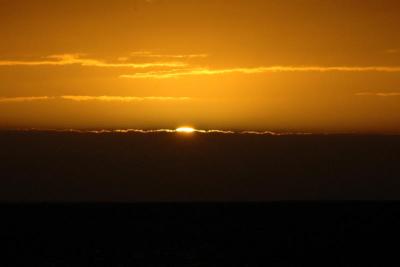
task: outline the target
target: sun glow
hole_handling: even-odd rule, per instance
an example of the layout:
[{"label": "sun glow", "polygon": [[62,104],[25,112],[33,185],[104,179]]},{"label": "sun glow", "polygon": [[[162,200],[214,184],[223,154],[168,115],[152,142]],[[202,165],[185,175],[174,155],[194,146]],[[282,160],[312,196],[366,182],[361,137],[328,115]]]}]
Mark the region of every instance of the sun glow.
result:
[{"label": "sun glow", "polygon": [[176,132],[181,133],[192,133],[196,131],[194,128],[190,127],[180,127],[176,129]]}]

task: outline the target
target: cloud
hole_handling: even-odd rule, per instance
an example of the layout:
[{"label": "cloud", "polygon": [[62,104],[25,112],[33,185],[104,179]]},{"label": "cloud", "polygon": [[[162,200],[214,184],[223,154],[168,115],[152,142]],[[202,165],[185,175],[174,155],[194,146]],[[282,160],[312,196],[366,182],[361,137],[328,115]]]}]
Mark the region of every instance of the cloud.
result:
[{"label": "cloud", "polygon": [[384,51],[385,53],[390,54],[394,54],[399,52],[399,50],[397,49],[388,49]]},{"label": "cloud", "polygon": [[[0,66],[55,66],[76,65],[86,67],[119,68],[148,69],[150,70],[135,71],[131,74],[121,74],[119,78],[142,79],[164,79],[177,78],[191,76],[206,76],[237,73],[240,74],[257,74],[272,73],[295,72],[318,72],[322,73],[329,72],[377,72],[396,73],[400,72],[400,66],[289,66],[271,66],[249,67],[240,67],[216,69],[209,67],[196,67],[184,61],[193,58],[204,58],[208,56],[207,54],[159,54],[149,51],[138,51],[132,53],[130,57],[119,57],[113,62],[107,62],[102,60],[84,57],[82,54],[65,54],[48,56],[41,60],[25,61],[27,60],[0,60]],[[131,57],[157,58],[161,61],[136,63],[132,62]],[[163,68],[162,70],[155,68]]]},{"label": "cloud", "polygon": [[267,67],[243,68],[217,69],[202,68],[190,69],[178,69],[163,71],[150,71],[141,73],[137,73],[129,75],[120,75],[120,78],[143,79],[148,79],[152,78],[157,79],[177,78],[185,76],[204,76],[235,73],[246,74],[259,74],[268,73],[291,72],[390,72],[400,72],[400,67],[390,66],[334,66],[330,67],[316,66],[271,66]]},{"label": "cloud", "polygon": [[0,97],[0,103],[10,103],[21,102],[25,102],[40,101],[53,99],[55,97],[43,96],[26,96],[22,97]]},{"label": "cloud", "polygon": [[60,99],[64,100],[81,102],[84,101],[92,101],[113,102],[131,102],[154,101],[182,101],[193,100],[189,97],[182,97],[160,96],[150,96],[146,97],[128,96],[90,96],[68,95],[64,95],[62,96],[33,96],[11,97],[0,97],[0,103],[14,103],[23,102],[42,101],[55,100]]},{"label": "cloud", "polygon": [[208,56],[208,54],[157,54],[153,52],[149,51],[135,51],[137,52],[132,52],[131,55],[132,57],[136,57],[155,58],[165,58],[184,59],[203,58],[207,58]]},{"label": "cloud", "polygon": [[189,97],[181,97],[159,96],[150,96],[146,97],[128,96],[71,96],[66,95],[59,97],[65,100],[78,101],[78,102],[85,101],[93,101],[114,102],[131,102],[152,101],[180,101],[191,100],[191,98]]},{"label": "cloud", "polygon": [[[176,129],[104,129],[92,130],[70,129],[44,129],[31,128],[27,129],[19,129],[25,131],[37,131],[64,132],[68,132],[86,134],[122,134],[137,133],[141,134],[164,133],[181,133]],[[312,135],[312,133],[298,132],[283,132],[261,131],[238,131],[215,129],[210,129],[206,130],[202,129],[194,129],[193,133],[206,134],[218,134],[241,135],[255,135],[278,136],[305,135]]]},{"label": "cloud", "polygon": [[360,92],[355,94],[357,96],[370,96],[387,97],[393,97],[400,96],[400,92]]},{"label": "cloud", "polygon": [[184,67],[188,65],[183,62],[160,62],[138,63],[108,63],[104,61],[96,59],[86,58],[82,58],[82,54],[63,54],[59,55],[53,55],[45,57],[45,60],[30,61],[6,60],[0,60],[0,66],[57,66],[74,65],[78,65],[88,67],[120,68],[136,68],[138,69],[143,68],[166,67]]}]

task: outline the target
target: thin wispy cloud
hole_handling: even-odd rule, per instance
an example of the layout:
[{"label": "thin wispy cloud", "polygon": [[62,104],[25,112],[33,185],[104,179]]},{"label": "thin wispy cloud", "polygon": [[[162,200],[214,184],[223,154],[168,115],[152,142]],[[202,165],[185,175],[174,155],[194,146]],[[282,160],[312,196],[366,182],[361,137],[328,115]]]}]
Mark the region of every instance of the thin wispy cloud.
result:
[{"label": "thin wispy cloud", "polygon": [[369,96],[386,97],[398,97],[400,96],[400,92],[360,92],[355,94],[357,95],[355,96]]},{"label": "thin wispy cloud", "polygon": [[193,99],[189,97],[183,97],[161,96],[149,96],[145,97],[131,96],[91,96],[69,95],[64,95],[62,96],[32,96],[10,97],[0,97],[0,103],[11,103],[26,102],[39,101],[60,100],[64,100],[80,102],[87,101],[115,102],[119,102],[126,103],[132,102],[155,101],[187,101]]},{"label": "thin wispy cloud", "polygon": [[0,66],[54,66],[77,65],[87,67],[119,68],[133,68],[140,69],[145,68],[168,67],[184,67],[188,65],[183,62],[170,61],[168,62],[159,62],[137,63],[130,63],[126,62],[122,63],[114,63],[106,62],[101,60],[89,58],[84,58],[79,54],[62,54],[60,55],[54,55],[48,56],[41,60],[34,60],[30,61],[22,60],[0,60]]},{"label": "thin wispy cloud", "polygon": [[[178,134],[182,134],[178,129],[104,129],[92,130],[70,129],[44,129],[30,128],[28,129],[18,129],[24,131],[39,131],[62,132],[67,132],[85,134],[131,134],[129,133],[138,134],[150,134],[157,133]],[[207,129],[209,130],[201,129],[194,129],[191,133],[206,134],[216,134],[239,135],[254,135],[277,136],[304,135],[312,135],[312,133],[296,132],[283,132],[261,131],[237,131],[217,129]],[[184,134],[188,133],[183,133]]]},{"label": "thin wispy cloud", "polygon": [[[121,74],[119,78],[142,79],[162,79],[177,78],[191,76],[207,76],[238,73],[236,74],[256,74],[273,73],[296,72],[318,72],[322,73],[329,72],[376,72],[395,73],[400,72],[400,66],[280,66],[240,67],[220,69],[216,69],[208,67],[197,67],[184,61],[193,58],[207,58],[208,54],[162,54],[149,51],[139,51],[131,53],[130,57],[121,57],[116,59],[116,62],[107,62],[103,60],[85,57],[81,54],[64,54],[48,56],[40,60],[0,60],[0,66],[57,66],[76,65],[84,67],[119,68],[146,69],[150,69],[149,71],[135,72],[131,74]],[[158,59],[161,61],[135,63],[130,61],[132,61],[132,57],[138,57]],[[163,68],[163,70],[156,69]]]},{"label": "thin wispy cloud", "polygon": [[237,73],[242,74],[257,74],[270,73],[293,72],[322,72],[320,73],[329,72],[388,72],[386,73],[400,72],[400,67],[386,66],[333,66],[329,67],[317,66],[271,66],[267,67],[243,68],[215,69],[206,68],[184,69],[178,69],[162,71],[155,71],[141,72],[128,75],[120,75],[121,78],[142,79],[160,79],[177,78],[187,76],[205,76],[227,74]]},{"label": "thin wispy cloud", "polygon": [[82,101],[93,101],[114,102],[131,102],[152,101],[180,101],[191,100],[191,98],[189,97],[182,97],[160,96],[150,96],[146,97],[128,96],[79,96],[67,95],[65,96],[60,96],[61,99],[81,102]]},{"label": "thin wispy cloud", "polygon": [[25,96],[21,97],[0,97],[0,103],[12,103],[25,102],[40,101],[44,101],[53,99],[55,97],[43,96]]},{"label": "thin wispy cloud", "polygon": [[390,54],[395,54],[399,52],[399,49],[391,48],[393,49],[388,49],[384,51],[385,53]]},{"label": "thin wispy cloud", "polygon": [[151,51],[135,51],[135,52],[130,53],[131,57],[135,57],[154,58],[165,58],[184,59],[205,58],[209,57],[208,56],[208,54],[167,54],[155,53]]}]

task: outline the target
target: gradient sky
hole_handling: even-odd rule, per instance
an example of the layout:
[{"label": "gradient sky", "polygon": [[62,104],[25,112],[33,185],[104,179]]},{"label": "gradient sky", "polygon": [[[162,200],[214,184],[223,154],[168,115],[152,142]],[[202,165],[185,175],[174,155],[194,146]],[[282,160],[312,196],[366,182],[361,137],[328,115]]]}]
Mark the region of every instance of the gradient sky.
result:
[{"label": "gradient sky", "polygon": [[203,129],[226,129],[319,132],[361,132],[400,133],[400,2],[383,0],[307,0],[278,1],[254,0],[125,0],[55,0],[0,0],[0,128],[7,128],[174,128],[184,124]]}]

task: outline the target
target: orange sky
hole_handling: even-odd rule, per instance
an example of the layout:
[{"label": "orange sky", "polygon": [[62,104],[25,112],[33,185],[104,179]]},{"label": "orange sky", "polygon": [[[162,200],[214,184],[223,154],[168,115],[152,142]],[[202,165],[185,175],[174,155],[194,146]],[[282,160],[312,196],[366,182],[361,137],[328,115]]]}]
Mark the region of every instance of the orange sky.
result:
[{"label": "orange sky", "polygon": [[251,0],[131,0],[85,0],[34,1],[0,0],[0,128],[174,128],[185,124],[204,129],[261,130],[315,132],[363,132],[400,133],[400,1],[392,1],[326,0],[259,1]]}]

